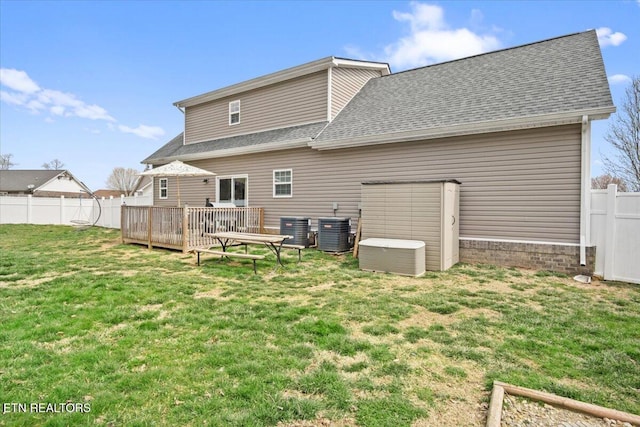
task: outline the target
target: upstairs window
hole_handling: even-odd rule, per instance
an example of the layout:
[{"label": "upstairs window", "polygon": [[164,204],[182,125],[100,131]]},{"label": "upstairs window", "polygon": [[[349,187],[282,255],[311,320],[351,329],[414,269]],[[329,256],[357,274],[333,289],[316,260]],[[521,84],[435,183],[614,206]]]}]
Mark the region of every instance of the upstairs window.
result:
[{"label": "upstairs window", "polygon": [[240,123],[240,100],[236,100],[229,103],[229,125],[232,125]]},{"label": "upstairs window", "polygon": [[168,179],[166,178],[160,178],[159,181],[159,199],[167,199],[168,197]]},{"label": "upstairs window", "polygon": [[283,170],[273,170],[273,197],[292,197],[292,169],[287,169]]}]

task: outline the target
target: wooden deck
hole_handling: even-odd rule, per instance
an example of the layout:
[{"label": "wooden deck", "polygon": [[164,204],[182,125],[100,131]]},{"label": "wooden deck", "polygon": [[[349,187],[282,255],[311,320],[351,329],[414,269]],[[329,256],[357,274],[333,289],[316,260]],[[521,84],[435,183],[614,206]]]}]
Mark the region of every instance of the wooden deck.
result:
[{"label": "wooden deck", "polygon": [[175,207],[139,206],[122,206],[121,215],[121,234],[123,243],[146,244],[149,248],[160,247],[180,250],[187,252],[195,248],[210,247],[218,241],[214,238],[206,234],[224,232],[264,233],[264,208],[241,208]]}]

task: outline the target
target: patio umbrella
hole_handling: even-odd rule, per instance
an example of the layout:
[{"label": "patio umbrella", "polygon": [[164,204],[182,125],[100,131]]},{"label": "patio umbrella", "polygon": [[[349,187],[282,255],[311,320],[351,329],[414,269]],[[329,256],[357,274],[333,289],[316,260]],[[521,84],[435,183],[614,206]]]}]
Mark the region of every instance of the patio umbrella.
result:
[{"label": "patio umbrella", "polygon": [[139,174],[141,176],[170,177],[177,177],[177,191],[178,207],[180,207],[180,177],[211,176],[215,176],[216,174],[212,172],[186,164],[178,160],[172,162],[162,166],[145,171]]}]

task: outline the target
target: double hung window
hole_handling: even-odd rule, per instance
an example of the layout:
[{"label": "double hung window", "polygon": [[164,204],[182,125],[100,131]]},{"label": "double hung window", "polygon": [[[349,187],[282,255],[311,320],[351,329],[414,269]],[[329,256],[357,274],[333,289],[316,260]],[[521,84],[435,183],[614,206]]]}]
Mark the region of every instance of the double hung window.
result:
[{"label": "double hung window", "polygon": [[286,197],[292,197],[292,169],[285,169],[281,170],[273,170],[273,198]]}]

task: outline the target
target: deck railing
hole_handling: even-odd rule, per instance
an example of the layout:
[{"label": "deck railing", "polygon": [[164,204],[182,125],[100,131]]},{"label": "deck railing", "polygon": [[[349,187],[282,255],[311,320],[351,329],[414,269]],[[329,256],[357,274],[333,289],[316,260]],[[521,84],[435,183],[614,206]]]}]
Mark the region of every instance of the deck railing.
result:
[{"label": "deck railing", "polygon": [[160,247],[182,250],[186,252],[198,247],[211,246],[215,240],[207,234],[216,232],[231,231],[237,231],[255,233],[263,233],[264,225],[264,213],[263,208],[240,208],[176,207],[138,206],[122,206],[121,217],[121,230],[123,243],[131,243],[146,244],[149,248]]}]

